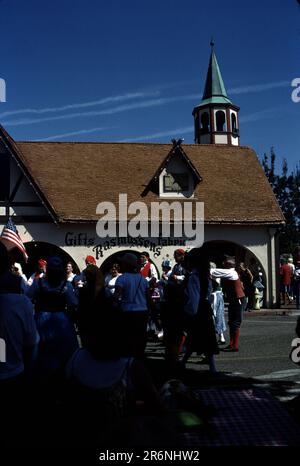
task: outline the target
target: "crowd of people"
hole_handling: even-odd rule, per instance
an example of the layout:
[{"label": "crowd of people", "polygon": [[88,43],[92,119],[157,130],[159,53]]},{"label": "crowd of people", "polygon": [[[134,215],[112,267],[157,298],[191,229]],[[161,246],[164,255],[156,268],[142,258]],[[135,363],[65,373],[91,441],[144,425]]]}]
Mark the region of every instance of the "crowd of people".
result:
[{"label": "crowd of people", "polygon": [[[62,380],[70,388],[68,399],[72,399],[71,394],[81,400],[82,416],[92,409],[90,403],[100,393],[110,407],[114,406],[114,417],[121,413],[128,408],[160,413],[163,409],[159,394],[144,363],[147,340],[151,337],[164,344],[166,365],[170,371],[183,370],[192,353],[196,352],[212,373],[216,372],[215,357],[220,351],[235,352],[239,351],[239,339],[243,313],[249,308],[253,286],[253,275],[244,263],[236,264],[234,257],[225,256],[222,268],[211,262],[202,247],[187,252],[178,248],[174,253],[174,266],[169,260],[163,260],[161,277],[146,251],[139,254],[127,253],[118,261],[112,264],[109,272],[105,277],[97,266],[94,256],[86,256],[86,269],[75,275],[71,261],[66,264],[57,256],[38,260],[36,272],[28,279],[23,273],[20,264],[10,263],[9,255],[4,245],[0,242],[0,336],[6,343],[6,359],[0,363],[0,387],[7,398],[7,407],[14,405],[28,381],[37,387],[38,399],[60,392]],[[224,301],[228,303],[229,343],[226,347]],[[112,416],[111,409],[107,415]]]}]

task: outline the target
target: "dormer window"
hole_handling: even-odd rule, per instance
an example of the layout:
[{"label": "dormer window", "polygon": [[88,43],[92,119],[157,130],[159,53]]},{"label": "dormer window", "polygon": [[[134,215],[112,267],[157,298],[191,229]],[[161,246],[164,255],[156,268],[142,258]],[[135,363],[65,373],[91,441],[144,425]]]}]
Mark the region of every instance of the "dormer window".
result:
[{"label": "dormer window", "polygon": [[178,198],[185,199],[194,197],[195,190],[198,184],[202,179],[196,168],[183,149],[181,145],[181,140],[173,141],[173,146],[155,173],[142,193],[143,197],[150,191],[162,198]]},{"label": "dormer window", "polygon": [[189,177],[188,173],[169,173],[163,176],[163,189],[165,193],[175,193],[184,192],[189,190]]}]

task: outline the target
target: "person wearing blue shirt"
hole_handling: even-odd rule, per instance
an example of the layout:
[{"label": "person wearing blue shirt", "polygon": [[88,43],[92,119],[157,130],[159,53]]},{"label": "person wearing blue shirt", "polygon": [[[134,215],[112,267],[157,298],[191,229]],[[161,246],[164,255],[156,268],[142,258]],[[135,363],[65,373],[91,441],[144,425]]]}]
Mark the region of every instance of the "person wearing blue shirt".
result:
[{"label": "person wearing blue shirt", "polygon": [[53,374],[62,369],[64,365],[73,353],[78,347],[78,343],[75,328],[71,317],[71,313],[78,304],[78,299],[71,284],[64,279],[65,272],[63,264],[60,258],[56,257],[51,257],[48,262],[46,277],[35,281],[27,291],[27,296],[33,301],[35,308],[35,319],[40,338],[37,362],[37,373],[42,376],[47,376]]},{"label": "person wearing blue shirt", "polygon": [[121,310],[120,325],[122,325],[124,346],[123,347],[123,356],[143,357],[146,345],[148,313],[150,299],[149,294],[149,285],[147,281],[139,272],[139,266],[137,257],[133,254],[127,252],[122,259],[122,274],[118,278],[115,285],[114,302],[118,304]]},{"label": "person wearing blue shirt", "polygon": [[201,362],[208,365],[212,373],[216,372],[214,355],[219,353],[216,337],[213,316],[213,311],[210,302],[210,297],[212,289],[209,274],[208,260],[201,249],[195,248],[186,254],[185,261],[187,270],[189,271],[185,287],[185,291],[186,301],[184,307],[184,311],[186,318],[186,322],[187,336],[185,344],[186,348],[185,353],[180,363],[185,365],[192,353],[196,351],[198,355],[204,354],[205,358]]}]

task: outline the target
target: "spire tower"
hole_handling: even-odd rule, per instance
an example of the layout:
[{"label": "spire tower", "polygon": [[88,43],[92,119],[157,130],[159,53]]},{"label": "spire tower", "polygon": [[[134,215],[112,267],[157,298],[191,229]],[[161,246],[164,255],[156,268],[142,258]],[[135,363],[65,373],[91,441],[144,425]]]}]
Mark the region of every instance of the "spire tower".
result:
[{"label": "spire tower", "polygon": [[212,38],[210,43],[211,47],[211,52],[202,100],[200,104],[193,109],[193,113],[195,126],[195,143],[202,144],[216,144],[239,145],[239,130],[238,117],[239,107],[235,106],[228,97],[217,59],[214,49],[215,44]]}]

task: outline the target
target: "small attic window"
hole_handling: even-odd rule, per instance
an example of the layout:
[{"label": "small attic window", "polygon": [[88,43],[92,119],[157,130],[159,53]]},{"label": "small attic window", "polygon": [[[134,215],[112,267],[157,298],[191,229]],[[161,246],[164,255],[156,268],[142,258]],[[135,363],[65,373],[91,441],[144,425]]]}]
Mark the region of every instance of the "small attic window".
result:
[{"label": "small attic window", "polygon": [[163,191],[166,193],[176,193],[189,190],[189,177],[188,173],[169,173],[166,175],[164,175],[163,180]]}]

